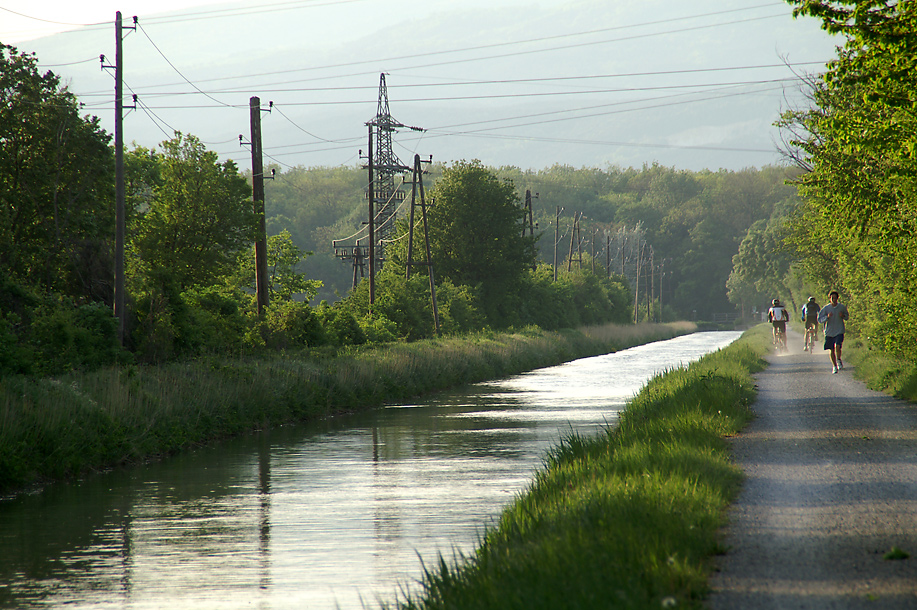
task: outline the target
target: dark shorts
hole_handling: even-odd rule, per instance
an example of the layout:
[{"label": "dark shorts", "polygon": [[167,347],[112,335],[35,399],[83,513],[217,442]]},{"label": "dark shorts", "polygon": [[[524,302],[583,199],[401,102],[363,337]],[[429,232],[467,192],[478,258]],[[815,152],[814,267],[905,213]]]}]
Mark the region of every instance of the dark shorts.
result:
[{"label": "dark shorts", "polygon": [[836,336],[825,337],[824,350],[832,350],[835,346],[842,347],[843,342],[844,338],[844,334],[840,334]]},{"label": "dark shorts", "polygon": [[773,325],[775,329],[778,329],[785,333],[786,329],[786,321],[775,321],[771,323]]},{"label": "dark shorts", "polygon": [[818,325],[817,321],[807,321],[806,320],[805,325],[806,330],[810,329],[811,328],[816,328],[816,330]]}]

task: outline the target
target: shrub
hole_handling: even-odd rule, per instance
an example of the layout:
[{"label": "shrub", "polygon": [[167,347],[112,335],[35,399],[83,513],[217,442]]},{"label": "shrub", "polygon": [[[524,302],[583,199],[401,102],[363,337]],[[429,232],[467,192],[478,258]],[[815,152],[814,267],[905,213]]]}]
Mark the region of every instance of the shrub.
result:
[{"label": "shrub", "polygon": [[366,338],[368,343],[379,344],[392,342],[398,340],[398,328],[396,324],[382,315],[371,316],[367,315],[360,320],[359,324]]},{"label": "shrub", "polygon": [[339,303],[334,306],[330,306],[323,300],[316,312],[321,323],[325,330],[329,343],[340,346],[347,345],[359,345],[367,342],[367,337],[351,311],[343,303]]},{"label": "shrub", "polygon": [[270,305],[266,312],[266,322],[268,333],[266,342],[269,347],[284,349],[291,347],[309,347],[327,344],[327,334],[314,310],[306,302],[284,301],[278,301]]},{"label": "shrub", "polygon": [[117,324],[112,311],[101,303],[95,303],[75,307],[67,301],[50,298],[35,311],[29,330],[29,341],[33,347],[36,360],[33,370],[43,374],[54,374],[73,369],[92,369],[116,363],[121,359],[122,353],[117,337]]},{"label": "shrub", "polygon": [[244,343],[244,337],[249,325],[242,305],[252,301],[251,297],[239,291],[216,286],[191,289],[182,293],[181,297],[187,307],[194,323],[188,330],[187,344],[191,353],[212,353],[221,352],[238,353]]}]

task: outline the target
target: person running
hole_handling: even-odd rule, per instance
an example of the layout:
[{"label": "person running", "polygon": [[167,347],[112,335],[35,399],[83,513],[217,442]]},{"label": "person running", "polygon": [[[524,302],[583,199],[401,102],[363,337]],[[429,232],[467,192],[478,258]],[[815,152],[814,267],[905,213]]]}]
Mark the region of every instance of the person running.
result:
[{"label": "person running", "polygon": [[[806,339],[805,350],[814,350],[814,344],[818,339],[818,314],[821,308],[814,296],[809,296],[807,303],[802,306],[802,320],[805,325]],[[812,336],[811,341],[809,335],[811,331]]]},{"label": "person running", "polygon": [[842,347],[845,331],[845,321],[849,319],[849,314],[846,305],[839,303],[839,293],[832,290],[829,294],[830,303],[820,309],[818,316],[818,322],[825,324],[825,338],[824,349],[828,350],[834,374],[843,369],[842,352]]},{"label": "person running", "polygon": [[772,302],[772,306],[768,311],[768,320],[773,324],[773,337],[774,345],[780,346],[780,337],[782,333],[785,342],[786,332],[786,323],[790,318],[785,308],[780,304],[779,299],[775,298]]}]

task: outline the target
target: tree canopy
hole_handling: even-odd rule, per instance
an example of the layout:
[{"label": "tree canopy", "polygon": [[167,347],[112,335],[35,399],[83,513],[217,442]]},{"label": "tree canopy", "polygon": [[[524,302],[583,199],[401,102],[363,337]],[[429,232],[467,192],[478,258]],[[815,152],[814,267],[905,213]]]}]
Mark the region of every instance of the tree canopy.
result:
[{"label": "tree canopy", "polygon": [[815,2],[811,0],[791,0],[797,14],[819,17],[827,31],[843,34],[846,43],[821,79],[812,82],[812,108],[784,114],[783,124],[798,135],[792,142],[798,149],[798,157],[810,171],[797,181],[806,203],[793,218],[791,241],[799,252],[810,252],[808,272],[839,287],[862,315],[853,317],[852,327],[859,326],[885,348],[917,356],[917,315],[910,306],[917,283],[917,249],[913,237],[917,232],[917,18],[917,3],[910,1],[889,3],[873,0]]},{"label": "tree canopy", "polygon": [[[250,199],[250,188],[231,160],[219,162],[215,152],[209,150],[194,136],[178,134],[173,138],[162,143],[163,153],[139,149],[133,152],[132,166],[145,168],[154,175],[147,208],[136,212],[132,241],[136,269],[154,273],[167,272],[181,289],[203,285],[230,273],[240,251],[248,248],[254,238],[256,219]],[[149,160],[154,163],[149,169]]]},{"label": "tree canopy", "polygon": [[522,234],[523,211],[513,183],[499,178],[477,161],[460,161],[446,169],[431,193],[432,206],[428,212],[430,241],[436,275],[456,283],[480,288],[483,299],[496,300],[508,290],[517,287],[524,273],[533,267],[535,258],[535,243],[533,238]]},{"label": "tree canopy", "polygon": [[0,43],[0,265],[19,280],[40,288],[75,296],[89,295],[95,299],[111,298],[110,252],[108,244],[113,237],[113,154],[108,144],[111,137],[102,130],[97,117],[81,117],[76,99],[51,72],[39,74],[36,57]]}]

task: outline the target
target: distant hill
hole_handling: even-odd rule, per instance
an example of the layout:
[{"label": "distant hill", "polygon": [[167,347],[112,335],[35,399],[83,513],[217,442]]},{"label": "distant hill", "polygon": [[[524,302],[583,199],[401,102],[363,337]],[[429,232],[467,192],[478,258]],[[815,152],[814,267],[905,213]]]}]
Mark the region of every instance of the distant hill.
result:
[{"label": "distant hill", "polygon": [[[575,3],[542,2],[522,7],[472,2],[450,8],[397,1],[334,3],[308,10],[252,10],[241,4],[207,8],[223,12],[190,17],[178,15],[141,16],[142,31],[129,33],[124,42],[126,91],[137,93],[142,107],[127,115],[124,139],[152,147],[175,129],[196,135],[222,155],[248,168],[248,150],[239,146],[238,134],[249,135],[248,99],[254,95],[276,104],[276,110],[263,118],[264,150],[273,160],[287,166],[354,165],[366,138],[365,122],[375,114],[379,72],[387,71],[392,115],[404,123],[429,129],[423,135],[407,132],[397,135],[397,153],[408,159],[416,152],[442,161],[477,158],[490,165],[540,169],[551,165],[640,167],[654,162],[682,169],[738,169],[777,163],[775,121],[781,109],[801,99],[794,89],[773,81],[793,75],[789,68],[759,68],[764,65],[830,59],[834,43],[811,20],[793,21],[789,7],[779,2],[753,7],[703,0],[675,4],[659,0],[631,3],[585,0]],[[113,130],[112,76],[99,69],[98,54],[114,57],[114,29],[92,28],[16,45],[37,53],[41,62],[66,78],[91,113],[100,115],[107,130]],[[593,77],[574,80],[509,83],[505,81],[568,77]],[[819,71],[816,64],[796,70]],[[710,72],[712,68],[747,68]]]}]

